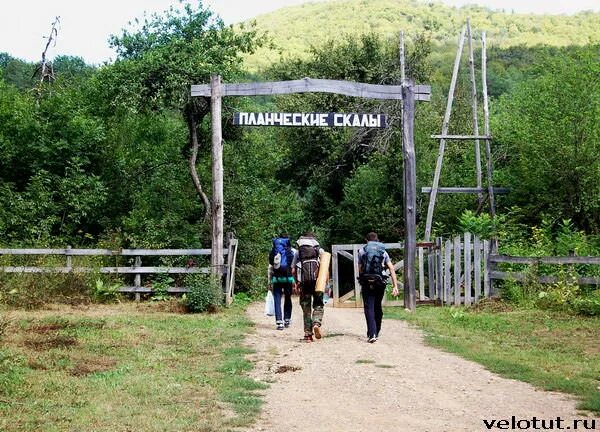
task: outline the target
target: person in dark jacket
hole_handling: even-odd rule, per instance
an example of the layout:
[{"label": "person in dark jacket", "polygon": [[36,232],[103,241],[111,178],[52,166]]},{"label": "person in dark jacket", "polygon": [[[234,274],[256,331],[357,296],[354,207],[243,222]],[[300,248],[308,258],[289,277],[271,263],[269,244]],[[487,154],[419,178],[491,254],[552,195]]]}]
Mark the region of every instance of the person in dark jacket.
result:
[{"label": "person in dark jacket", "polygon": [[379,240],[377,233],[371,232],[366,235],[367,244],[359,250],[359,282],[361,286],[364,307],[364,311],[367,327],[367,336],[369,344],[377,341],[380,332],[383,315],[382,306],[382,302],[385,292],[387,275],[386,270],[389,272],[392,280],[392,296],[399,296],[397,277],[393,264],[383,244]]}]

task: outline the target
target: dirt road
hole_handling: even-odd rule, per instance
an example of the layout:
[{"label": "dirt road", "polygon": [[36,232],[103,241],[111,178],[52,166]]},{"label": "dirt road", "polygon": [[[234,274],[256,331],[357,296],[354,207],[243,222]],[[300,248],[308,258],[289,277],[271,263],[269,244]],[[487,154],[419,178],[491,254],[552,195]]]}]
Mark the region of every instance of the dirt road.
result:
[{"label": "dirt road", "polygon": [[566,395],[540,391],[522,382],[501,378],[476,364],[425,345],[421,333],[401,321],[384,319],[381,337],[374,345],[366,342],[366,329],[362,310],[326,307],[323,325],[324,337],[312,343],[302,343],[302,318],[298,301],[295,297],[292,327],[282,331],[276,331],[273,317],[264,316],[264,304],[256,303],[249,308],[248,314],[256,324],[256,332],[246,342],[256,353],[250,356],[256,363],[254,377],[269,384],[261,417],[250,431],[290,432],[295,431],[341,432],[434,431],[489,431],[482,420],[512,420],[554,419],[558,416],[568,422],[586,417],[575,409],[575,400]]}]

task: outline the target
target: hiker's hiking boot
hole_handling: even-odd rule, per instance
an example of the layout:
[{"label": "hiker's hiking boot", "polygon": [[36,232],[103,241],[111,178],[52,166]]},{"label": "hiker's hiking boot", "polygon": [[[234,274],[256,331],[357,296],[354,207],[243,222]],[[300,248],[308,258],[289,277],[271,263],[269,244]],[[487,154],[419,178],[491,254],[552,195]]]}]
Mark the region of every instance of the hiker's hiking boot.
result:
[{"label": "hiker's hiking boot", "polygon": [[373,343],[377,341],[377,336],[375,335],[368,337],[368,342],[371,343]]},{"label": "hiker's hiking boot", "polygon": [[284,324],[282,323],[277,323],[277,330],[284,330]]},{"label": "hiker's hiking boot", "polygon": [[313,338],[312,335],[306,334],[303,339],[303,341],[308,343],[313,342]]},{"label": "hiker's hiking boot", "polygon": [[290,325],[290,320],[284,320],[284,327],[288,328]]},{"label": "hiker's hiking boot", "polygon": [[320,327],[320,324],[314,324],[313,328],[313,332],[316,338],[317,339],[321,339],[322,335]]}]

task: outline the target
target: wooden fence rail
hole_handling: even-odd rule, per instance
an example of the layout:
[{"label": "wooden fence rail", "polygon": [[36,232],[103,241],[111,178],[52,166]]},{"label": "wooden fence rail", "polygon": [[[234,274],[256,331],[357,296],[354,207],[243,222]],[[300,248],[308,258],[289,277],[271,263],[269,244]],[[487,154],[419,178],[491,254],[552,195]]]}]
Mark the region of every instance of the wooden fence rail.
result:
[{"label": "wooden fence rail", "polygon": [[[507,280],[524,281],[531,276],[524,272],[506,271],[501,271],[495,269],[498,264],[506,264],[549,265],[567,265],[571,266],[578,265],[600,265],[600,257],[584,256],[541,257],[527,257],[500,255],[490,255],[489,260],[492,267],[490,271],[490,278],[496,280]],[[594,276],[577,275],[576,277],[578,284],[587,285],[600,285],[600,277]],[[561,279],[557,276],[551,275],[537,275],[536,278],[539,283],[546,284],[556,283]]]},{"label": "wooden fence rail", "polygon": [[[146,287],[141,284],[141,276],[147,274],[210,274],[210,267],[198,267],[194,265],[178,266],[142,266],[142,257],[178,257],[211,256],[211,249],[121,249],[117,250],[105,249],[76,249],[69,247],[65,248],[15,249],[0,249],[0,256],[65,256],[65,265],[43,266],[15,265],[0,266],[0,272],[17,274],[46,273],[94,273],[122,275],[134,275],[133,286],[124,286],[118,289],[122,292],[136,294],[136,300],[140,300],[140,293],[153,293],[152,287]],[[223,255],[228,258],[227,263],[222,272],[225,277],[224,291],[227,304],[231,303],[235,278],[235,265],[238,243],[237,239],[230,237],[228,243],[228,247],[223,249]],[[73,265],[73,257],[134,257],[134,263],[129,266],[106,266],[94,267]],[[188,287],[167,287],[167,293],[184,293],[188,291]]]}]

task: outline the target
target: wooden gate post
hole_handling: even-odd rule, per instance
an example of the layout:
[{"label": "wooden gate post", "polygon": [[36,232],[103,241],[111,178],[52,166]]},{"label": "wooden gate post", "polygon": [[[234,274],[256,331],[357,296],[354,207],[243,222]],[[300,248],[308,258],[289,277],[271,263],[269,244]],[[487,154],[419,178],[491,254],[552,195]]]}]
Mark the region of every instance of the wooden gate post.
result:
[{"label": "wooden gate post", "polygon": [[414,130],[415,98],[413,86],[413,82],[409,80],[403,82],[402,87],[403,110],[402,117],[402,136],[404,163],[404,192],[405,240],[404,271],[404,307],[412,312],[416,310],[415,260],[416,250],[416,160],[414,146]]},{"label": "wooden gate post", "polygon": [[212,153],[212,221],[211,270],[211,275],[221,280],[223,275],[223,267],[224,263],[223,252],[223,222],[224,218],[223,199],[223,161],[222,156],[223,152],[222,137],[221,112],[221,103],[222,95],[221,80],[219,75],[213,75],[211,78],[211,97]]}]

